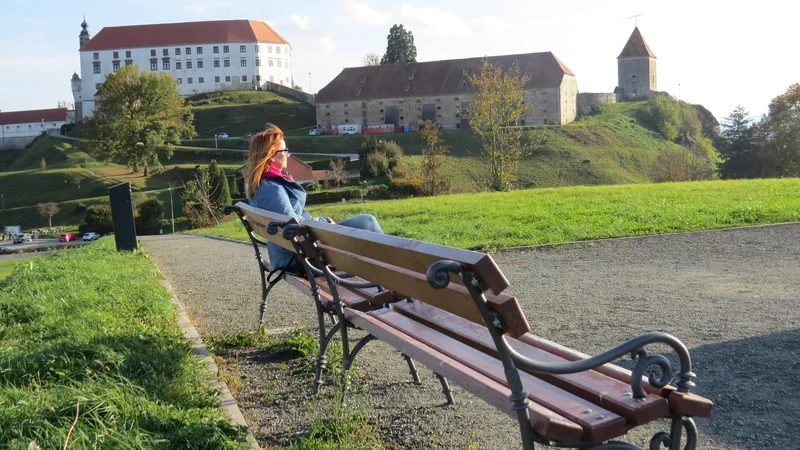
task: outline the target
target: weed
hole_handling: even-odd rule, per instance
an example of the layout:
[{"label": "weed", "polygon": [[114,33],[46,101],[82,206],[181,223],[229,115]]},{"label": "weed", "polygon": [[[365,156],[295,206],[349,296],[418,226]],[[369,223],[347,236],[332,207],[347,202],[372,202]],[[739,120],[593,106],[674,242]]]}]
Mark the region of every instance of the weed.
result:
[{"label": "weed", "polygon": [[222,335],[210,336],[203,339],[207,347],[212,354],[219,354],[235,348],[252,347],[256,347],[265,348],[270,346],[270,337],[265,327],[259,329],[256,333],[242,332]]},{"label": "weed", "polygon": [[276,349],[277,353],[287,355],[293,357],[306,357],[315,353],[318,348],[316,340],[313,334],[296,322],[295,327],[291,332],[291,336],[282,342],[276,345]]}]

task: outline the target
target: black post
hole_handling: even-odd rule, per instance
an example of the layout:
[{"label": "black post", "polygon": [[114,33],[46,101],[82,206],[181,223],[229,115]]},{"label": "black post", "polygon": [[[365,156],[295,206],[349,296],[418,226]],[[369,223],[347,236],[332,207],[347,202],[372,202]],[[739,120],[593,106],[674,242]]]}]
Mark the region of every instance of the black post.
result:
[{"label": "black post", "polygon": [[131,192],[130,183],[123,183],[108,188],[112,213],[112,219],[114,230],[117,251],[121,251],[126,250],[131,251],[137,249],[137,243]]}]

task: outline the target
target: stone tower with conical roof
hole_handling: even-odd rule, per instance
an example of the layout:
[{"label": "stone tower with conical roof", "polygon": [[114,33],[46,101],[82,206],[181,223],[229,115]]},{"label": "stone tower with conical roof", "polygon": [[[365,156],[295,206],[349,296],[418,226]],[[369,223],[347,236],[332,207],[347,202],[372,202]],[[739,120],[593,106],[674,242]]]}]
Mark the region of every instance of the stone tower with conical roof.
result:
[{"label": "stone tower with conical roof", "polygon": [[646,99],[655,96],[657,92],[656,63],[656,57],[646,43],[637,25],[618,58],[618,85],[615,91],[618,100]]},{"label": "stone tower with conical roof", "polygon": [[88,29],[88,25],[86,21],[84,16],[83,22],[81,24],[82,30],[79,36],[79,48],[81,48],[87,43],[88,43],[91,38],[91,36],[89,33]]},{"label": "stone tower with conical roof", "polygon": [[75,72],[71,79],[71,87],[74,99],[75,117],[76,122],[83,122],[82,100],[82,84],[80,76]]}]

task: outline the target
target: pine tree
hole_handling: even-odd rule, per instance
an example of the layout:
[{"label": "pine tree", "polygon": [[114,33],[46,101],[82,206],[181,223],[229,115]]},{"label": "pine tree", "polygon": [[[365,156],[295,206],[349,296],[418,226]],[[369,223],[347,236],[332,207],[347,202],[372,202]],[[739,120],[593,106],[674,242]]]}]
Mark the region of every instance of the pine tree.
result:
[{"label": "pine tree", "polygon": [[380,62],[381,65],[392,64],[400,64],[416,62],[417,51],[414,42],[414,38],[412,32],[405,29],[402,24],[395,24],[390,30],[387,40],[387,49]]},{"label": "pine tree", "polygon": [[227,178],[223,168],[217,164],[216,160],[212,160],[209,166],[208,171],[210,178],[210,197],[213,204],[220,210],[231,203],[231,196]]},{"label": "pine tree", "polygon": [[721,167],[721,177],[726,178],[749,178],[756,177],[760,171],[757,162],[757,147],[755,137],[755,128],[748,112],[742,105],[738,105],[725,119],[722,125],[722,139],[719,151],[725,160]]}]

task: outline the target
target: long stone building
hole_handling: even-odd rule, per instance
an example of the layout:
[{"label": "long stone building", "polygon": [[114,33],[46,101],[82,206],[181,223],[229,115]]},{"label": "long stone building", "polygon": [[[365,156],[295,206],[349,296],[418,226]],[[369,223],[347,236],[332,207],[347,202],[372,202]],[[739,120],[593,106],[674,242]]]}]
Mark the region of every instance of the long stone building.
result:
[{"label": "long stone building", "polygon": [[346,68],[316,95],[317,127],[332,130],[342,124],[361,124],[364,129],[370,125],[387,124],[399,127],[407,124],[413,127],[426,120],[431,120],[447,128],[466,128],[469,124],[459,112],[473,99],[474,93],[468,77],[479,72],[484,61],[500,66],[505,70],[516,64],[529,79],[525,86],[526,100],[534,105],[521,120],[521,124],[564,124],[574,121],[577,111],[576,99],[578,88],[575,75],[551,52],[535,53],[402,64]]},{"label": "long stone building", "polygon": [[84,19],[79,37],[81,75],[74,74],[71,81],[76,110],[76,121],[90,116],[95,107],[95,93],[108,75],[117,72],[124,65],[137,64],[142,70],[158,73],[168,73],[178,80],[180,95],[187,95],[224,90],[249,90],[264,88],[270,82],[280,86],[293,87],[292,62],[292,46],[265,22],[246,20],[231,20],[105,27],[93,38]]}]

